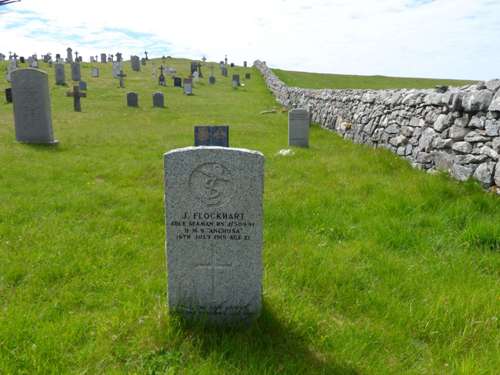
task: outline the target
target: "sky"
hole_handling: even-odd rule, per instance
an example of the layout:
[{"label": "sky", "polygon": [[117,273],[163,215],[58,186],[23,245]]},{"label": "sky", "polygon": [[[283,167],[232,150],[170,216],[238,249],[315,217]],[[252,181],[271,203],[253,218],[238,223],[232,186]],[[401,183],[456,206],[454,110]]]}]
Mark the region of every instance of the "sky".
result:
[{"label": "sky", "polygon": [[48,52],[66,54],[66,48],[71,47],[88,61],[90,55],[122,52],[126,58],[133,54],[143,56],[146,49],[152,57],[168,56],[201,59],[204,55],[211,61],[221,61],[227,53],[229,61],[241,65],[245,59],[250,63],[257,59],[266,61],[270,67],[290,70],[344,74],[469,79],[483,80],[500,77],[500,0],[254,0],[250,1],[228,0],[189,0],[185,1],[157,0],[123,1],[109,0],[24,0],[0,8],[0,52],[14,51],[19,55],[44,54]]}]

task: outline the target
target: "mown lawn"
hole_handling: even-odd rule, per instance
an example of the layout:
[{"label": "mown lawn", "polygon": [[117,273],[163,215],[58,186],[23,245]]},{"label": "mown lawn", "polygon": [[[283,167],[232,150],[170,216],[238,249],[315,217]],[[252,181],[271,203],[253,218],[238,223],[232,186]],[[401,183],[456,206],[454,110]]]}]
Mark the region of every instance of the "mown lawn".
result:
[{"label": "mown lawn", "polygon": [[[287,145],[287,113],[258,114],[277,105],[255,69],[245,87],[233,92],[230,81],[217,73],[217,85],[207,85],[208,69],[204,67],[205,79],[194,88],[194,97],[185,97],[180,89],[157,87],[151,76],[151,65],[138,74],[127,69],[126,90],[111,79],[111,65],[101,66],[101,78],[92,80],[88,63],[82,72],[89,85],[88,98],[82,99],[83,113],[72,112],[72,99],[64,97],[67,88],[55,87],[52,71],[50,75],[54,128],[59,147],[29,146],[15,143],[11,105],[0,103],[0,374],[33,373],[252,374],[496,374],[500,366],[500,200],[473,183],[458,183],[443,175],[434,176],[418,171],[389,152],[349,143],[336,135],[313,125],[309,149],[295,149],[294,156],[284,157],[276,154]],[[193,144],[193,126],[197,124],[230,124],[230,145],[263,151],[266,157],[265,196],[264,294],[265,308],[261,318],[248,329],[219,330],[185,325],[169,315],[166,305],[166,270],[164,250],[163,152]],[[158,90],[164,91],[167,109],[152,109],[151,93]],[[126,108],[125,93],[132,89],[139,92],[140,109]],[[186,59],[166,62],[186,74],[190,64]]]},{"label": "mown lawn", "polygon": [[433,88],[438,85],[454,86],[458,87],[469,84],[474,83],[474,81],[442,79],[412,78],[399,77],[375,76],[344,75],[338,74],[327,74],[289,71],[277,69],[273,69],[274,73],[289,86],[307,88],[324,89],[322,88],[337,89],[400,89],[404,88],[411,89],[424,89]]}]

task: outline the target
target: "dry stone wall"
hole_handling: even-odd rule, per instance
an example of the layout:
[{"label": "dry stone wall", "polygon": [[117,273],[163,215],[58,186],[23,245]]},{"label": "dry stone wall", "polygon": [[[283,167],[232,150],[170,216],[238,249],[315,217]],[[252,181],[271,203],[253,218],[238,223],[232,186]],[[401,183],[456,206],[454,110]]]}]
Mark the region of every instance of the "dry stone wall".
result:
[{"label": "dry stone wall", "polygon": [[500,80],[492,80],[458,88],[443,87],[425,90],[409,89],[385,90],[335,90],[325,89],[319,90],[288,87],[268,68],[265,62],[257,61],[253,64],[262,73],[267,85],[281,104],[288,108],[309,108],[313,121],[328,129],[356,142],[386,148],[410,161],[414,167],[430,171],[444,170],[462,182],[472,177],[477,180],[486,188],[500,193]]}]

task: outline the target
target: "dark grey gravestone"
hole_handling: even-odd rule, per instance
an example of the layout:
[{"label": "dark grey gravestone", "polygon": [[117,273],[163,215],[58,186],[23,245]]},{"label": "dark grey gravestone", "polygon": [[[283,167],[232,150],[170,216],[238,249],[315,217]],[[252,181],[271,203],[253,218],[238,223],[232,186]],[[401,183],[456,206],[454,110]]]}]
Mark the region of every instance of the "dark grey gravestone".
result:
[{"label": "dark grey gravestone", "polygon": [[84,81],[80,81],[79,84],[79,89],[82,91],[87,91],[87,83]]},{"label": "dark grey gravestone", "polygon": [[174,87],[182,87],[182,79],[179,77],[175,77],[173,78],[174,82]]},{"label": "dark grey gravestone", "polygon": [[247,61],[244,61],[243,66],[245,68],[247,68]]},{"label": "dark grey gravestone", "polygon": [[73,86],[73,91],[68,91],[66,94],[67,97],[73,97],[74,111],[77,112],[81,112],[81,98],[88,96],[84,93],[80,92],[80,90],[79,86]]},{"label": "dark grey gravestone", "polygon": [[138,107],[138,94],[134,92],[130,92],[128,93],[127,94],[127,106],[130,107]]},{"label": "dark grey gravestone", "polygon": [[100,74],[99,68],[95,67],[92,67],[91,74],[92,78],[98,78],[99,76],[99,72]]},{"label": "dark grey gravestone", "polygon": [[21,64],[25,64],[25,61],[26,63],[25,57],[21,56],[20,58],[20,62]]},{"label": "dark grey gravestone", "polygon": [[12,103],[12,88],[6,88],[5,91],[5,95],[6,103]]},{"label": "dark grey gravestone", "polygon": [[251,79],[251,74],[249,73],[245,73],[245,79],[247,80]]},{"label": "dark grey gravestone", "polygon": [[165,171],[166,245],[168,276],[168,304],[171,312],[179,314],[188,319],[200,319],[210,324],[223,325],[247,324],[259,317],[262,307],[262,296],[263,196],[264,156],[259,152],[247,150],[217,147],[190,147],[171,151],[164,155]]},{"label": "dark grey gravestone", "polygon": [[212,85],[216,83],[216,79],[215,76],[210,76],[209,79],[209,84],[213,84]]},{"label": "dark grey gravestone", "polygon": [[240,78],[239,74],[233,74],[232,79],[233,82],[236,82],[236,86],[240,86]]},{"label": "dark grey gravestone", "polygon": [[140,60],[138,56],[132,56],[131,59],[131,66],[133,71],[139,72],[140,70]]},{"label": "dark grey gravestone", "polygon": [[162,108],[164,107],[164,94],[160,92],[158,92],[153,94],[153,107],[157,107]]},{"label": "dark grey gravestone", "polygon": [[71,66],[72,81],[80,81],[81,79],[81,73],[80,64],[78,63],[72,63]]},{"label": "dark grey gravestone", "polygon": [[191,74],[192,74],[198,70],[198,63],[196,62],[191,62],[190,73]]},{"label": "dark grey gravestone", "polygon": [[293,109],[289,111],[289,121],[288,125],[289,141],[289,146],[308,147],[309,145],[309,138],[310,116],[308,111],[304,109]]},{"label": "dark grey gravestone", "polygon": [[65,76],[65,68],[64,64],[59,64],[59,63],[54,65],[55,75],[56,85],[66,85]]},{"label": "dark grey gravestone", "polygon": [[192,79],[184,79],[183,84],[184,90],[184,94],[187,95],[193,95],[192,84]]},{"label": "dark grey gravestone", "polygon": [[47,73],[37,69],[28,68],[26,69],[18,69],[12,72],[12,90],[16,137],[17,142],[41,144],[58,144],[53,135],[48,77]]},{"label": "dark grey gravestone", "polygon": [[195,146],[210,146],[229,147],[229,126],[195,126]]},{"label": "dark grey gravestone", "polygon": [[106,53],[101,53],[100,57],[101,63],[106,64],[107,62],[107,57]]}]

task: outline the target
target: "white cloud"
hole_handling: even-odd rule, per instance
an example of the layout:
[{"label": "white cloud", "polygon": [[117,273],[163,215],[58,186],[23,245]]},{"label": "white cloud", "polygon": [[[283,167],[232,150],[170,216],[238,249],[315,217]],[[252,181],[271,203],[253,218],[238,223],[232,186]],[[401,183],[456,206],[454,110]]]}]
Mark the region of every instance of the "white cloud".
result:
[{"label": "white cloud", "polygon": [[0,12],[0,51],[16,50],[18,54],[44,53],[48,51],[63,53],[68,45],[86,56],[121,51],[126,55],[141,54],[146,48],[155,55],[169,54],[180,57],[199,58],[204,54],[212,60],[220,60],[228,53],[230,60],[240,63],[244,60],[265,59],[270,65],[286,69],[352,74],[382,74],[387,75],[484,79],[499,76],[500,51],[494,46],[500,38],[500,26],[497,20],[500,9],[500,2],[491,0],[377,0],[332,0],[311,0],[307,2],[296,0],[255,0],[251,2],[194,0],[179,2],[144,0],[137,2],[90,0],[79,2],[60,0],[31,1],[24,0]]}]

